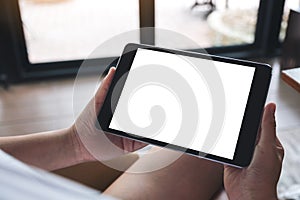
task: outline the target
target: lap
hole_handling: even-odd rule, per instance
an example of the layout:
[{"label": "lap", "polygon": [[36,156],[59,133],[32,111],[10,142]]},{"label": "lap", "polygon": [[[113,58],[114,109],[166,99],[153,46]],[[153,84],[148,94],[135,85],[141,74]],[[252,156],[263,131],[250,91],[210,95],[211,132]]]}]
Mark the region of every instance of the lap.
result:
[{"label": "lap", "polygon": [[[213,162],[198,158],[184,154],[169,165],[158,170],[133,173],[131,172],[124,172],[105,192],[106,194],[123,199],[211,199],[214,194],[219,191],[222,185],[223,173],[223,166]],[[156,155],[143,156],[129,168],[129,171],[134,171],[132,169],[138,166],[148,166],[154,163],[162,162],[170,155],[178,154],[180,153],[169,150],[160,150],[160,154],[166,155],[161,157]]]}]

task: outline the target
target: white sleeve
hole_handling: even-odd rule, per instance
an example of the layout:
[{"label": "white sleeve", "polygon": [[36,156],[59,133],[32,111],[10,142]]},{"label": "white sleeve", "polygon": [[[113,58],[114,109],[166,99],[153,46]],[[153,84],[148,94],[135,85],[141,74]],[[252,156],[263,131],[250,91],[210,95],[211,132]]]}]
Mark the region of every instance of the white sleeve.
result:
[{"label": "white sleeve", "polygon": [[42,170],[31,167],[25,164],[0,150],[0,199],[21,199],[25,200],[28,199],[32,200],[39,199],[50,199],[70,199],[74,200],[91,199],[112,200],[113,198],[107,196],[100,193],[99,191],[92,189],[80,184],[61,177]]}]

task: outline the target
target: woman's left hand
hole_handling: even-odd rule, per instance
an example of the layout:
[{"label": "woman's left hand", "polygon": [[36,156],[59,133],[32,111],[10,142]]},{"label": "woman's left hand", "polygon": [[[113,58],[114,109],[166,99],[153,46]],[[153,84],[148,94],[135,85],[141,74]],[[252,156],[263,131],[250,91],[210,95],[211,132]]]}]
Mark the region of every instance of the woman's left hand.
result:
[{"label": "woman's left hand", "polygon": [[83,161],[100,160],[100,161],[112,159],[127,153],[132,152],[146,146],[146,143],[139,142],[126,138],[121,137],[106,133],[96,128],[97,116],[103,104],[108,91],[110,85],[114,76],[116,70],[113,66],[109,71],[107,75],[103,80],[101,85],[95,95],[88,104],[72,126],[71,129],[71,133],[74,146],[78,160]]}]

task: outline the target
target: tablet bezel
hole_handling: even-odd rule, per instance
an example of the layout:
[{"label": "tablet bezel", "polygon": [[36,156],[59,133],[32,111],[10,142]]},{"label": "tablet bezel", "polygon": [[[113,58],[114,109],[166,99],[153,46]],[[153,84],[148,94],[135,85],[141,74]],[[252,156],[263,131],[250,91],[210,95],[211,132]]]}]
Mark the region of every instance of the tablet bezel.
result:
[{"label": "tablet bezel", "polygon": [[[171,49],[167,49],[148,45],[135,44],[131,43],[126,45],[117,65],[117,69],[102,107],[99,113],[97,126],[102,130],[109,133],[163,147],[168,145],[168,148],[175,150],[183,151],[189,154],[202,157],[219,162],[239,167],[245,167],[250,164],[253,154],[257,135],[268,91],[271,78],[271,69],[270,65],[253,62],[205,54]],[[117,103],[112,106],[111,100],[112,92],[120,78],[125,74],[125,78],[122,82],[117,84],[121,86],[117,91],[117,96],[120,97],[124,85],[126,81],[126,73],[130,71],[131,66],[138,48],[151,50],[199,58],[241,65],[255,68],[253,79],[245,110],[233,159],[229,159],[214,155],[186,148],[156,140],[139,136],[136,136],[132,134],[109,128],[109,125],[112,119],[114,110],[115,110]]]}]

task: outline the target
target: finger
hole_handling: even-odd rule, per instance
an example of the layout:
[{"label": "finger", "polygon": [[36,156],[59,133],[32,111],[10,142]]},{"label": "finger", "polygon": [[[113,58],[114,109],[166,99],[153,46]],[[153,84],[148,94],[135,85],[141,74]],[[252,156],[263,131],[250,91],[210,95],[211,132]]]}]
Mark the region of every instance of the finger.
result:
[{"label": "finger", "polygon": [[148,145],[147,143],[137,141],[133,141],[133,147],[132,151],[135,151],[140,149]]},{"label": "finger", "polygon": [[276,131],[275,114],[276,106],[274,103],[270,103],[265,107],[263,116],[262,121],[261,127],[261,131],[259,143],[265,144],[269,143],[270,144],[274,144],[275,141],[276,143]]},{"label": "finger", "polygon": [[103,97],[105,92],[107,93],[108,89],[113,78],[115,72],[115,68],[113,67],[112,67],[102,81],[102,82],[96,93],[96,99],[100,99],[100,97]]},{"label": "finger", "polygon": [[283,147],[276,147],[277,153],[280,161],[283,161],[284,155],[285,154],[284,149]]},{"label": "finger", "polygon": [[239,172],[243,170],[243,169],[238,168],[227,165],[224,165],[224,173],[229,174],[233,174],[235,172]]},{"label": "finger", "polygon": [[278,153],[281,160],[283,160],[284,154],[284,150],[283,146],[278,138],[276,136],[276,148]]},{"label": "finger", "polygon": [[260,125],[259,130],[256,138],[255,145],[256,146],[259,142],[260,138],[262,129]]},{"label": "finger", "polygon": [[107,75],[103,80],[100,87],[98,89],[95,95],[95,103],[96,111],[98,112],[102,106],[105,98],[107,94],[108,90],[114,76],[115,72],[116,69],[113,66],[109,71]]},{"label": "finger", "polygon": [[276,146],[279,147],[283,147],[283,146],[279,139],[278,138],[277,136],[276,138]]}]

